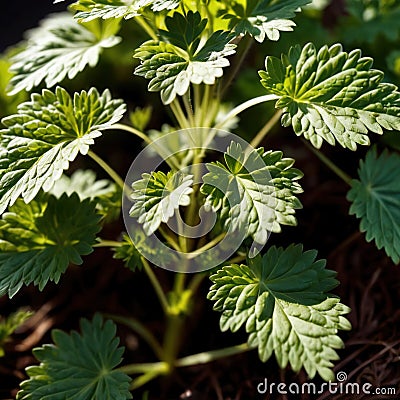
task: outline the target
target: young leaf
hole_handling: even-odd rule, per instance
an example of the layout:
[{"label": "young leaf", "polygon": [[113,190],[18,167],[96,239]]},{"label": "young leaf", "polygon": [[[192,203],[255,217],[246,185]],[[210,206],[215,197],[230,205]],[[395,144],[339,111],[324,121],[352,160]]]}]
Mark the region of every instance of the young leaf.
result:
[{"label": "young leaf", "polygon": [[284,369],[289,362],[293,370],[297,372],[303,366],[311,379],[317,373],[325,380],[334,380],[332,360],[339,359],[335,350],[344,346],[337,334],[339,329],[345,330],[350,329],[350,323],[342,316],[351,310],[339,302],[339,299],[327,293],[336,286],[335,272],[325,269],[325,260],[316,260],[317,252],[313,250],[304,252],[301,245],[291,245],[287,249],[271,247],[263,257],[258,256],[248,265],[232,265],[224,267],[210,277],[213,283],[208,295],[209,299],[215,301],[214,309],[222,312],[220,326],[222,331],[236,331],[244,324],[249,335],[248,342],[250,346],[257,347],[260,359],[266,362],[274,352],[279,366]]},{"label": "young leaf", "polygon": [[0,357],[4,357],[4,344],[9,341],[10,337],[14,332],[17,329],[28,319],[32,316],[33,313],[28,311],[18,311],[8,316],[7,318],[2,318],[0,315]]},{"label": "young leaf", "polygon": [[105,19],[114,18],[119,18],[130,19],[141,14],[143,8],[150,5],[153,11],[171,10],[179,6],[180,0],[80,0],[71,5],[71,9],[77,11],[75,18],[82,22],[87,22],[99,18]]},{"label": "young leaf", "polygon": [[87,92],[75,93],[73,100],[63,88],[58,87],[54,93],[46,89],[40,94],[33,94],[30,101],[22,104],[17,108],[19,113],[5,118],[1,121],[7,129],[0,130],[0,144],[3,149],[0,153],[0,214],[20,196],[27,202],[31,201],[42,187],[45,191],[49,191],[54,182],[60,178],[62,173],[79,154],[87,154],[90,145],[94,144],[94,139],[101,136],[101,130],[106,129],[122,118],[125,108],[121,100],[113,100],[108,89],[101,94],[93,88]]},{"label": "young leaf", "polygon": [[373,59],[361,56],[361,50],[354,50],[349,53],[344,52],[340,44],[333,45],[329,49],[326,45],[317,51],[313,44],[309,43],[301,50],[298,46],[291,48],[288,55],[283,55],[281,60],[268,56],[265,63],[267,71],[260,71],[261,82],[268,92],[281,96],[276,106],[283,109],[282,123],[286,126],[292,125],[297,136],[304,135],[316,148],[320,148],[324,140],[334,146],[335,140],[344,147],[355,150],[357,144],[369,145],[368,130],[382,135],[384,129],[400,129],[400,94],[394,84],[382,83],[383,72],[371,69]]},{"label": "young leaf", "polygon": [[130,216],[138,218],[139,223],[143,224],[143,228],[147,235],[150,235],[157,230],[162,222],[166,223],[175,213],[180,206],[187,206],[190,202],[190,195],[193,191],[192,187],[193,179],[192,175],[185,175],[179,172],[173,173],[171,170],[167,175],[160,171],[142,175],[143,179],[135,182],[132,185],[133,190],[132,199],[134,203],[130,211]]},{"label": "young leaf", "polygon": [[114,183],[106,179],[96,180],[96,173],[91,170],[77,170],[69,177],[63,174],[55,183],[51,190],[48,192],[59,198],[63,194],[71,195],[73,193],[77,193],[81,200],[90,199],[97,202],[97,210],[107,221],[111,221],[117,219],[120,213],[122,193],[121,189]]},{"label": "young leaf", "polygon": [[282,158],[282,153],[277,151],[270,151],[264,152],[263,148],[253,150],[246,156],[240,144],[232,142],[225,154],[225,165],[218,162],[207,164],[208,173],[202,178],[204,183],[200,190],[207,196],[205,205],[206,209],[220,210],[221,216],[224,221],[225,229],[239,230],[244,232],[244,237],[252,237],[258,244],[266,244],[269,232],[281,232],[281,224],[288,225],[296,225],[296,220],[294,216],[295,210],[301,208],[301,204],[295,195],[302,192],[301,186],[296,181],[302,177],[302,173],[293,167],[294,160],[289,158]]},{"label": "young leaf", "polygon": [[233,1],[228,3],[225,9],[221,10],[220,15],[225,19],[229,19],[229,27],[234,30],[237,34],[242,35],[249,34],[254,37],[257,41],[262,42],[267,38],[273,41],[279,40],[280,35],[280,31],[292,31],[296,24],[289,19],[295,17],[295,13],[301,11],[301,7],[311,3],[311,0],[261,0],[257,1],[245,0],[245,5],[238,1]]},{"label": "young leaf", "polygon": [[76,193],[69,197],[65,194],[58,199],[51,195],[42,193],[34,200],[26,205],[20,198],[0,220],[0,296],[7,294],[12,297],[19,291],[22,286],[31,284],[38,285],[41,291],[49,281],[58,282],[70,263],[78,265],[82,263],[81,255],[86,255],[92,252],[96,234],[100,229],[99,221],[100,217],[95,210],[95,204],[87,200],[81,201]]},{"label": "young leaf", "polygon": [[150,79],[148,87],[150,91],[160,91],[163,104],[169,104],[175,99],[176,95],[182,96],[188,91],[190,83],[214,85],[216,79],[223,75],[223,68],[229,66],[228,56],[234,54],[236,45],[229,43],[233,37],[231,33],[223,31],[216,31],[210,36],[201,40],[208,20],[201,19],[200,13],[189,11],[185,17],[176,11],[172,17],[166,17],[165,22],[167,30],[160,32],[165,41],[156,41],[152,40],[144,42],[135,52],[133,56],[141,60],[141,64],[135,69],[135,74]]},{"label": "young leaf", "polygon": [[115,36],[103,37],[99,38],[84,26],[75,21],[69,13],[53,14],[43,21],[40,27],[32,30],[29,33],[26,49],[11,58],[12,65],[10,70],[14,75],[10,82],[10,94],[14,94],[23,90],[29,91],[44,81],[48,89],[66,78],[72,79],[87,66],[94,67],[98,62],[99,56],[103,49],[112,47],[119,43],[120,38]]},{"label": "young leaf", "polygon": [[385,150],[379,157],[374,147],[367,154],[365,160],[360,162],[360,167],[358,172],[359,180],[352,180],[352,187],[348,193],[347,197],[352,203],[349,213],[354,214],[361,219],[360,226],[361,232],[366,232],[366,240],[369,242],[374,240],[379,249],[384,248],[387,254],[393,261],[397,265],[400,261],[400,182],[398,178],[400,167],[400,155],[396,153],[390,154]]},{"label": "young leaf", "polygon": [[122,243],[120,246],[113,248],[114,253],[113,258],[115,259],[119,259],[123,260],[125,264],[131,271],[135,271],[137,268],[141,269],[142,267],[141,256],[131,239],[127,234],[124,234]]},{"label": "young leaf", "polygon": [[26,369],[29,379],[21,383],[21,389],[17,395],[17,400],[53,400],[57,399],[80,400],[124,400],[132,398],[129,389],[130,378],[124,373],[115,369],[121,362],[124,349],[118,346],[120,341],[116,336],[116,325],[108,319],[105,323],[97,313],[91,322],[85,319],[81,321],[81,334],[75,331],[68,334],[59,330],[52,330],[52,339],[55,345],[45,345],[32,351],[41,365],[31,366]]}]

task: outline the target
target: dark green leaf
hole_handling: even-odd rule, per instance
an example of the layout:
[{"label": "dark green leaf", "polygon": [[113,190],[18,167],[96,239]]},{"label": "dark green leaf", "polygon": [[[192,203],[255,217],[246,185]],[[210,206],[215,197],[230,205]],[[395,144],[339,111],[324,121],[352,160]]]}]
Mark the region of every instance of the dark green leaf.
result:
[{"label": "dark green leaf", "polygon": [[69,197],[64,194],[58,199],[51,195],[42,193],[27,205],[20,199],[10,208],[9,212],[4,213],[0,222],[0,296],[7,293],[11,297],[15,295],[23,285],[33,284],[38,286],[41,291],[49,281],[58,282],[70,263],[79,265],[83,262],[81,256],[92,252],[96,234],[100,229],[99,223],[100,217],[95,210],[95,204],[87,200],[81,201],[76,193]]},{"label": "dark green leaf", "polygon": [[280,31],[292,31],[295,24],[291,19],[295,17],[295,13],[299,11],[301,7],[311,3],[311,0],[264,0],[256,1],[246,0],[243,5],[238,1],[232,1],[227,4],[225,9],[221,10],[220,15],[224,18],[229,20],[229,26],[239,35],[249,34],[254,37],[257,41],[262,42],[267,38],[274,41],[279,40],[280,35]]},{"label": "dark green leaf", "polygon": [[359,180],[352,180],[352,187],[348,193],[347,199],[352,202],[350,209],[350,214],[354,214],[361,219],[360,226],[361,232],[366,232],[366,240],[369,242],[374,240],[379,249],[384,248],[387,254],[393,261],[397,265],[400,261],[400,180],[398,179],[400,168],[400,155],[396,153],[390,154],[385,150],[379,157],[376,150],[372,148],[367,154],[365,160],[360,162],[359,175]]},{"label": "dark green leaf", "polygon": [[130,237],[125,233],[123,236],[123,241],[121,245],[113,249],[114,253],[113,258],[123,260],[125,264],[131,271],[135,271],[137,268],[142,269],[141,255],[136,248]]},{"label": "dark green leaf", "polygon": [[120,341],[116,336],[116,325],[110,320],[104,322],[100,316],[96,315],[92,322],[85,319],[81,321],[81,334],[75,331],[68,334],[59,330],[53,330],[51,335],[55,345],[47,345],[34,349],[34,355],[41,364],[37,366],[31,366],[26,369],[29,379],[21,383],[21,389],[17,395],[17,400],[124,400],[132,398],[129,389],[130,378],[124,372],[119,372],[116,368],[121,362],[124,349],[118,346]]},{"label": "dark green leaf", "polygon": [[59,198],[64,193],[70,195],[76,192],[81,200],[90,199],[96,202],[98,212],[103,216],[106,221],[113,221],[119,217],[122,204],[122,191],[116,184],[106,179],[96,180],[96,172],[89,170],[77,170],[69,177],[63,174],[55,183],[50,192],[52,194]]}]

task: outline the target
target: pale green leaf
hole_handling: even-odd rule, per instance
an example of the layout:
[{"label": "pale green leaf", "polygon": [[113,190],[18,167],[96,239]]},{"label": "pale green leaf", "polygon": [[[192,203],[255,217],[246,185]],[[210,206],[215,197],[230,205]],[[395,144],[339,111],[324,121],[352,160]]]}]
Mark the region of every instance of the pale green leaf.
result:
[{"label": "pale green leaf", "polygon": [[296,373],[303,366],[309,377],[313,378],[317,372],[324,380],[334,380],[332,360],[338,360],[336,349],[343,347],[343,343],[337,335],[339,329],[350,330],[350,323],[342,316],[350,312],[349,308],[340,303],[338,298],[328,293],[337,285],[334,271],[325,269],[325,260],[316,260],[317,252],[313,250],[304,252],[301,245],[291,245],[287,249],[271,247],[263,257],[258,256],[251,261],[249,265],[235,265],[225,266],[210,277],[213,283],[208,295],[209,299],[215,301],[214,309],[222,312],[220,323],[221,331],[236,331],[244,325],[249,336],[248,341],[250,346],[257,347],[261,361],[267,361],[274,352],[278,365],[283,369],[289,364]]},{"label": "pale green leaf", "polygon": [[279,40],[281,31],[292,31],[296,24],[290,19],[295,17],[295,13],[301,11],[301,7],[311,3],[311,0],[263,0],[255,1],[248,0],[244,1],[234,1],[226,2],[225,8],[218,12],[222,17],[229,20],[229,27],[234,30],[237,34],[242,35],[249,34],[255,38],[258,42],[263,42],[266,38],[273,41]]},{"label": "pale green leaf", "polygon": [[153,11],[171,10],[179,6],[180,0],[80,0],[71,5],[71,9],[77,12],[75,16],[79,21],[86,22],[99,18],[105,19],[114,18],[120,18],[129,19],[141,15],[144,7],[150,6]]},{"label": "pale green leaf", "polygon": [[373,59],[361,56],[361,50],[354,50],[349,53],[344,52],[340,44],[336,44],[330,47],[324,46],[317,51],[313,44],[309,43],[302,49],[298,46],[291,48],[288,55],[282,55],[281,60],[268,56],[265,63],[266,71],[260,71],[261,82],[268,92],[281,96],[276,105],[283,110],[282,123],[286,126],[292,125],[297,136],[304,135],[315,147],[320,148],[324,140],[333,146],[336,141],[345,147],[355,151],[357,144],[366,145],[370,143],[368,135],[369,131],[381,134],[386,130],[400,129],[400,95],[395,85],[383,82],[383,72],[371,68]]},{"label": "pale green leaf", "polygon": [[21,310],[11,314],[6,318],[2,318],[0,315],[0,357],[4,357],[4,345],[10,340],[10,336],[28,319],[32,316],[33,313],[29,311],[25,311]]},{"label": "pale green leaf", "polygon": [[360,167],[358,173],[359,179],[352,181],[352,187],[348,193],[347,197],[352,203],[349,213],[354,214],[361,219],[360,226],[361,232],[366,232],[366,240],[369,242],[374,240],[376,245],[379,249],[384,248],[387,254],[393,261],[397,265],[400,261],[400,182],[399,178],[400,164],[400,155],[396,153],[390,154],[385,150],[379,157],[375,149],[371,149],[367,154],[365,160],[360,162]]},{"label": "pale green leaf", "polygon": [[91,322],[85,319],[81,321],[81,334],[75,331],[68,334],[59,330],[52,330],[52,337],[54,344],[42,346],[33,350],[34,355],[40,363],[38,366],[31,366],[26,369],[29,379],[21,383],[21,389],[17,395],[17,400],[124,400],[132,398],[129,389],[130,378],[124,373],[116,369],[121,362],[124,349],[119,347],[119,340],[116,336],[116,326],[111,320],[104,321],[97,313]]},{"label": "pale green leaf", "polygon": [[193,191],[192,186],[193,182],[192,175],[188,175],[178,172],[174,173],[170,171],[167,175],[160,171],[149,174],[143,174],[142,179],[137,181],[132,184],[133,191],[131,198],[134,203],[130,211],[130,215],[137,218],[139,223],[143,224],[143,228],[147,235],[150,235],[157,230],[161,223],[166,223],[176,212],[180,206],[187,206],[190,202],[190,195]]},{"label": "pale green leaf", "polygon": [[108,222],[117,219],[120,214],[122,199],[122,190],[113,182],[106,179],[96,180],[96,173],[91,170],[77,170],[69,177],[64,174],[57,180],[52,188],[49,192],[59,198],[64,193],[70,195],[73,193],[77,193],[81,200],[90,199],[97,203],[97,210]]},{"label": "pale green leaf", "polygon": [[281,225],[296,225],[295,210],[301,208],[301,204],[295,195],[302,192],[301,186],[296,181],[302,177],[302,172],[292,167],[295,160],[288,158],[282,158],[282,152],[276,151],[270,151],[264,152],[263,148],[251,151],[246,155],[240,144],[232,142],[225,154],[225,165],[217,162],[207,164],[208,173],[202,178],[204,183],[200,190],[207,196],[205,205],[206,209],[221,210],[221,216],[224,221],[225,229],[242,232],[245,238],[250,236],[259,244],[265,244],[268,238],[269,232],[281,232]]},{"label": "pale green leaf", "polygon": [[0,214],[20,196],[27,202],[31,201],[42,187],[47,192],[61,176],[64,170],[69,167],[69,163],[75,159],[79,153],[86,155],[95,138],[101,136],[101,130],[106,129],[122,118],[125,108],[121,100],[113,100],[108,89],[101,94],[93,88],[87,92],[75,93],[73,99],[63,88],[58,87],[54,93],[46,89],[40,94],[32,94],[31,101],[21,104],[18,108],[18,114],[4,118],[2,122],[6,129],[0,130]]},{"label": "pale green leaf", "polygon": [[189,11],[185,17],[177,11],[172,16],[165,19],[166,31],[161,31],[161,35],[164,40],[158,41],[151,40],[144,43],[135,51],[134,56],[142,61],[135,70],[135,74],[150,79],[148,87],[150,91],[160,91],[161,97],[164,104],[169,104],[175,99],[176,95],[182,96],[188,91],[190,84],[202,84],[213,85],[217,79],[223,75],[223,68],[229,66],[227,57],[235,53],[236,45],[230,43],[233,37],[231,33],[223,31],[217,31],[205,37],[207,20],[201,18],[200,13]]},{"label": "pale green leaf", "polygon": [[96,234],[100,229],[99,221],[100,217],[96,212],[94,203],[89,200],[81,201],[75,193],[69,197],[65,194],[58,199],[48,194],[42,193],[27,205],[20,199],[0,218],[0,296],[7,293],[11,297],[15,295],[23,285],[33,284],[38,286],[41,291],[49,281],[58,282],[70,263],[78,265],[82,263],[81,255],[86,255],[92,252]]},{"label": "pale green leaf", "polygon": [[41,26],[29,32],[25,50],[20,52],[11,58],[11,71],[14,75],[10,82],[10,94],[14,94],[22,90],[30,91],[44,81],[48,89],[66,78],[72,79],[87,66],[94,67],[98,62],[99,56],[103,49],[112,47],[119,43],[120,38],[113,35],[99,38],[84,26],[75,21],[69,13],[52,14],[40,24]]}]

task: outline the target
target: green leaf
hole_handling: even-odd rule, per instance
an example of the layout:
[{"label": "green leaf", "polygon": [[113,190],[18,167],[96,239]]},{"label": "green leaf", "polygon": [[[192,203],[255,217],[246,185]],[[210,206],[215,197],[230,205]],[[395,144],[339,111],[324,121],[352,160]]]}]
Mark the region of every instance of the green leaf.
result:
[{"label": "green leaf", "polygon": [[344,147],[355,150],[358,144],[369,145],[368,130],[382,135],[384,129],[391,130],[400,128],[400,95],[395,85],[383,83],[383,72],[371,68],[373,60],[367,57],[361,57],[361,50],[354,50],[349,53],[344,52],[340,44],[336,44],[330,47],[324,46],[318,51],[310,42],[302,49],[298,46],[291,48],[288,55],[282,55],[281,60],[268,56],[265,63],[266,71],[260,71],[261,82],[268,92],[281,96],[276,106],[283,109],[282,123],[286,126],[292,125],[297,136],[304,135],[316,148],[320,148],[324,140],[334,146],[335,140]]},{"label": "green leaf", "polygon": [[380,43],[383,37],[392,42],[398,40],[400,33],[399,28],[400,8],[400,4],[397,0],[389,1],[353,0],[346,0],[346,8],[347,14],[340,19],[337,29],[344,41],[347,43],[371,44],[375,42]]},{"label": "green leaf", "polygon": [[48,89],[66,78],[72,79],[87,66],[94,67],[98,62],[99,56],[104,48],[110,48],[119,43],[120,38],[113,35],[104,37],[98,37],[84,26],[75,21],[69,13],[53,14],[43,21],[41,26],[30,31],[26,45],[26,49],[11,58],[11,71],[14,75],[10,82],[10,94],[14,94],[22,90],[30,91],[44,81]]},{"label": "green leaf", "polygon": [[[79,21],[86,22],[99,18],[105,19],[114,18],[120,18],[129,19],[141,15],[143,7],[150,6],[153,11],[171,10],[175,8],[180,4],[180,0],[79,0],[79,1],[70,5],[71,9],[77,11],[75,16]],[[56,2],[64,1],[65,0],[60,0]]]},{"label": "green leaf", "polygon": [[27,94],[23,92],[18,93],[12,96],[7,94],[7,88],[11,79],[13,75],[9,70],[11,64],[8,58],[0,56],[0,118],[13,113],[17,112],[17,107],[21,102],[26,101]]},{"label": "green leaf", "polygon": [[231,33],[224,31],[217,31],[208,36],[204,36],[207,20],[201,18],[199,12],[189,11],[185,17],[176,11],[172,16],[165,19],[166,30],[160,32],[164,40],[160,41],[149,40],[144,43],[135,51],[134,56],[142,61],[135,70],[135,74],[150,79],[148,87],[150,91],[160,91],[163,104],[169,104],[175,99],[176,95],[182,96],[188,91],[190,83],[213,85],[217,79],[223,75],[223,68],[229,66],[229,62],[226,57],[235,53],[236,45],[229,43],[234,37]]},{"label": "green leaf", "polygon": [[123,260],[126,266],[132,271],[134,271],[139,268],[140,270],[142,267],[141,256],[131,239],[127,234],[124,234],[122,243],[120,246],[113,248],[114,253],[113,258],[115,259],[119,259]]},{"label": "green leaf", "polygon": [[249,335],[248,342],[251,347],[258,347],[259,358],[265,362],[274,353],[280,367],[285,368],[289,362],[293,370],[297,372],[303,366],[311,379],[318,373],[324,380],[334,380],[332,360],[338,359],[335,349],[343,347],[343,341],[336,335],[339,329],[346,330],[350,329],[350,324],[342,315],[349,313],[350,309],[340,303],[338,298],[326,293],[338,285],[333,271],[325,269],[325,260],[316,260],[317,252],[314,250],[303,252],[302,245],[291,245],[287,249],[271,247],[263,257],[258,256],[248,265],[232,265],[224,267],[210,277],[213,283],[208,295],[209,299],[215,301],[214,309],[222,312],[220,326],[222,331],[236,331],[244,324]]},{"label": "green leaf", "polygon": [[265,244],[268,238],[269,232],[281,232],[281,224],[288,225],[296,225],[295,210],[301,208],[301,204],[295,195],[302,192],[301,186],[296,181],[302,177],[302,172],[292,167],[295,160],[288,158],[282,158],[282,152],[276,151],[270,151],[264,152],[264,148],[253,149],[246,155],[240,144],[232,142],[225,154],[225,165],[215,162],[207,164],[208,173],[202,178],[204,183],[200,190],[206,197],[205,209],[221,210],[221,216],[224,221],[225,229],[239,230],[244,232],[244,238],[250,236],[259,244]]},{"label": "green leaf", "polygon": [[56,181],[49,193],[54,195],[59,198],[65,193],[69,195],[76,192],[81,200],[90,199],[96,202],[98,212],[104,217],[106,221],[113,221],[119,217],[122,204],[122,190],[113,182],[106,179],[96,180],[96,173],[91,170],[77,170],[69,177],[64,174]]},{"label": "green leaf", "polygon": [[4,357],[4,344],[8,341],[10,337],[14,332],[16,330],[28,319],[34,314],[29,311],[21,311],[23,310],[13,313],[6,318],[0,317],[0,357]]},{"label": "green leaf", "polygon": [[139,223],[143,224],[143,230],[149,235],[156,231],[162,222],[166,223],[176,212],[180,206],[187,206],[190,202],[190,195],[193,191],[192,187],[193,181],[193,175],[186,175],[180,172],[173,173],[172,170],[166,174],[160,171],[149,174],[143,174],[142,179],[137,181],[132,184],[133,191],[131,198],[134,203],[129,213],[132,217],[136,217]]},{"label": "green leaf", "polygon": [[400,155],[396,153],[391,154],[386,150],[378,157],[375,147],[366,154],[365,161],[361,160],[358,172],[359,180],[352,180],[352,187],[348,193],[347,199],[352,202],[349,213],[354,214],[361,219],[360,226],[361,232],[366,232],[366,240],[369,242],[374,240],[378,249],[384,248],[387,254],[393,261],[397,265],[400,261],[400,180],[398,179],[400,167]]},{"label": "green leaf", "polygon": [[299,8],[311,3],[311,0],[264,0],[256,1],[249,0],[245,1],[235,1],[227,2],[226,8],[220,11],[220,15],[225,19],[229,19],[229,27],[239,35],[251,34],[257,41],[262,42],[267,38],[273,41],[279,40],[280,35],[280,31],[292,31],[296,24],[290,19],[296,16],[296,13],[302,10]]},{"label": "green leaf", "polygon": [[119,340],[116,336],[116,326],[111,320],[104,322],[97,313],[91,322],[85,319],[81,321],[81,334],[75,331],[68,334],[59,330],[52,330],[52,339],[55,345],[45,345],[32,351],[41,365],[31,366],[26,369],[29,379],[21,383],[21,389],[17,395],[17,400],[124,400],[132,398],[129,389],[130,378],[124,373],[115,369],[121,362],[124,349],[119,347]]},{"label": "green leaf", "polygon": [[100,229],[99,221],[100,217],[95,210],[95,204],[87,200],[81,201],[77,195],[73,194],[69,197],[64,194],[58,199],[51,195],[42,193],[27,205],[20,198],[0,220],[0,296],[7,294],[12,297],[20,290],[22,286],[31,284],[38,285],[41,291],[49,281],[58,282],[70,263],[78,265],[82,264],[82,255],[87,255],[93,251],[92,247],[95,243],[96,234]]},{"label": "green leaf", "polygon": [[58,87],[54,93],[46,89],[40,94],[32,94],[31,101],[21,104],[18,108],[18,114],[4,118],[2,122],[6,129],[0,130],[0,158],[0,214],[20,196],[27,202],[31,201],[42,187],[45,191],[50,190],[56,180],[60,178],[63,171],[69,167],[69,163],[75,159],[79,153],[86,155],[95,138],[101,136],[101,131],[108,128],[121,119],[125,110],[125,106],[121,100],[112,100],[110,93],[107,89],[101,95],[95,88],[75,94],[73,99],[63,88]]}]

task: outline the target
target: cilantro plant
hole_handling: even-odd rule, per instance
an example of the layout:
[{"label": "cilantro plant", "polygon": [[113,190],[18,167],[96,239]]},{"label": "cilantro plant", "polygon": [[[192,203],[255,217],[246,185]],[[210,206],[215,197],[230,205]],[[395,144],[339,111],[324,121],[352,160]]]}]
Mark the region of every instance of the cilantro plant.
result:
[{"label": "cilantro plant", "polygon": [[[156,337],[140,320],[114,315],[82,320],[81,333],[53,331],[53,344],[33,349],[39,364],[27,368],[28,379],[22,383],[16,399],[130,399],[131,391],[160,376],[170,374],[176,369],[255,349],[264,363],[274,355],[281,369],[289,365],[296,372],[303,367],[310,378],[334,379],[333,365],[343,344],[338,331],[352,328],[345,316],[350,310],[332,292],[339,283],[315,250],[304,249],[301,243],[288,244],[285,248],[267,245],[268,237],[297,224],[296,211],[301,208],[302,172],[294,166],[296,160],[284,156],[283,152],[260,146],[276,122],[291,128],[349,187],[350,213],[360,219],[360,230],[397,264],[400,260],[400,189],[397,177],[400,166],[400,155],[371,149],[360,163],[359,176],[353,179],[319,151],[322,145],[340,146],[347,151],[370,145],[371,138],[391,130],[400,130],[400,94],[394,84],[386,83],[382,72],[372,68],[373,60],[356,49],[346,52],[340,43],[319,47],[311,43],[293,46],[278,58],[267,53],[258,73],[263,94],[227,109],[228,88],[237,75],[252,43],[271,41],[278,47],[281,33],[293,31],[295,14],[310,4],[310,0],[234,0],[230,1],[142,0],[80,0],[69,6],[69,12],[51,15],[36,29],[29,32],[25,47],[12,55],[8,89],[10,96],[23,96],[30,91],[30,100],[21,99],[16,111],[2,119],[0,134],[0,294],[12,297],[25,285],[33,284],[41,291],[49,281],[58,282],[71,264],[81,265],[84,257],[99,247],[110,247],[114,258],[122,261],[133,273],[140,268],[147,274],[166,318],[164,339]],[[133,23],[149,38],[131,51],[136,63],[132,79],[147,80],[148,92],[155,92],[173,119],[160,131],[145,131],[151,108],[134,111],[128,123],[125,100],[115,99],[109,90],[90,89],[71,93],[62,86],[85,68],[96,66],[102,53],[121,43],[122,28]],[[247,343],[179,358],[183,329],[199,293],[199,285],[208,277],[211,281],[208,298],[220,315],[220,330],[236,332],[243,329],[248,335]],[[132,181],[123,179],[92,150],[100,135],[115,135],[118,130],[133,133],[166,162],[158,169],[148,170]],[[234,137],[224,148],[222,158],[213,152],[212,143],[234,131],[240,114],[251,107],[271,101],[276,111],[259,132],[249,132],[250,145]],[[136,331],[153,349],[158,361],[123,365],[115,323],[124,324]],[[103,238],[102,227],[119,217],[121,204],[129,200],[128,220],[135,221],[120,238]],[[106,171],[112,180],[97,180],[94,171],[78,170],[68,177],[65,173],[79,155],[90,157]],[[207,252],[233,236],[240,235],[240,244],[215,266]],[[215,215],[213,228],[197,237],[184,234],[199,223],[203,213]],[[175,270],[175,283],[170,291],[161,286],[157,276],[157,266]],[[190,274],[196,260],[212,266]],[[164,244],[152,247],[150,237]]]}]

